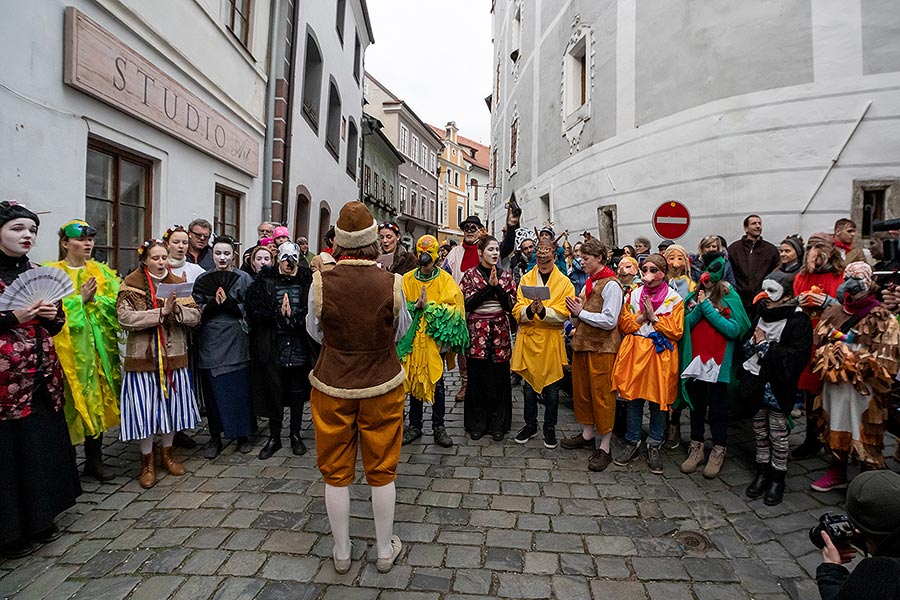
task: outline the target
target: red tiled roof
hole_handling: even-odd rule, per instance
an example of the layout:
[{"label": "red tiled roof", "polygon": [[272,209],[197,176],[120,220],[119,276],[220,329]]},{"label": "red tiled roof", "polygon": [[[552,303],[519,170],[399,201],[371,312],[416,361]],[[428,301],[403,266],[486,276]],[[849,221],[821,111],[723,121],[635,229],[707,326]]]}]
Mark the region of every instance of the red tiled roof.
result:
[{"label": "red tiled roof", "polygon": [[[464,159],[468,162],[480,167],[488,171],[490,170],[490,148],[473,140],[457,134],[457,142],[460,146],[464,146],[473,150],[472,155],[464,154]],[[433,125],[429,125],[442,140],[446,135],[446,129],[437,127]]]}]

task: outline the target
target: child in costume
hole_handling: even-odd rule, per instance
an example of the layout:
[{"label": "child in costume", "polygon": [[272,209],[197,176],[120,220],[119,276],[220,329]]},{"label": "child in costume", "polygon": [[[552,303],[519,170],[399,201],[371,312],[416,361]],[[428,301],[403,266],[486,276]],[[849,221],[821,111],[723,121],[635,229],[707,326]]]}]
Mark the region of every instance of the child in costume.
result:
[{"label": "child in costume", "polygon": [[398,354],[406,370],[406,390],[410,393],[409,424],[403,435],[403,446],[422,437],[423,401],[432,404],[432,423],[435,443],[443,447],[451,447],[453,443],[444,425],[445,399],[443,376],[444,362],[443,356],[449,351],[459,353],[469,348],[469,335],[465,318],[463,294],[451,275],[437,266],[439,244],[434,236],[424,235],[416,243],[417,268],[403,275],[402,284],[404,296],[413,319],[413,325],[398,345]]},{"label": "child in costume", "polygon": [[744,310],[740,297],[732,286],[723,280],[725,260],[720,252],[709,252],[703,255],[704,270],[700,277],[698,290],[687,298],[685,333],[680,342],[682,403],[691,408],[691,440],[688,457],[680,466],[683,473],[693,473],[704,460],[705,422],[708,414],[713,441],[713,449],[702,474],[705,478],[716,478],[724,462],[727,442],[728,414],[728,385],[732,380],[736,343],[750,330],[750,322]]},{"label": "child in costume", "polygon": [[900,363],[900,325],[894,315],[881,306],[877,298],[872,269],[867,263],[859,261],[847,265],[844,271],[844,280],[837,290],[837,297],[841,304],[827,307],[815,330],[816,349],[812,372],[821,375],[823,382],[821,394],[816,400],[816,410],[820,412],[824,440],[832,455],[832,465],[824,476],[811,484],[813,490],[822,492],[847,487],[846,467],[851,457],[857,459],[864,469],[885,469],[883,452],[887,413],[887,397]]},{"label": "child in costume", "polygon": [[790,414],[794,404],[799,378],[808,361],[812,345],[812,327],[809,317],[798,308],[798,303],[793,294],[793,275],[779,270],[771,273],[763,281],[762,290],[754,299],[756,319],[752,335],[744,344],[745,359],[740,376],[741,397],[754,408],[753,429],[756,442],[756,476],[746,490],[747,497],[756,498],[764,495],[764,503],[770,507],[781,503],[784,491],[787,469],[790,426]]},{"label": "child in costume", "polygon": [[[697,285],[690,275],[690,257],[685,247],[675,244],[670,244],[663,253],[668,265],[667,273],[668,285],[677,292],[685,301],[695,289]],[[681,442],[681,427],[680,423],[682,408],[674,408],[670,411],[665,446],[669,450],[677,449]]]},{"label": "child in costume", "polygon": [[648,462],[651,472],[661,474],[663,470],[660,453],[666,426],[666,413],[675,401],[678,387],[678,355],[676,347],[684,332],[684,307],[682,298],[666,284],[667,261],[661,254],[650,254],[641,265],[642,285],[626,294],[618,325],[624,337],[614,366],[612,385],[621,398],[628,401],[626,443],[621,453],[613,462],[623,467],[639,456],[644,403],[648,401],[650,409],[650,425],[648,437]]},{"label": "child in costume", "polygon": [[75,292],[62,300],[67,321],[54,341],[64,373],[66,401],[64,408],[73,446],[84,443],[85,453],[84,475],[107,482],[115,476],[104,464],[102,458],[103,433],[119,424],[119,396],[121,385],[121,371],[118,344],[118,322],[116,316],[116,303],[119,287],[118,276],[107,265],[91,259],[96,230],[83,220],[71,220],[59,230],[61,260],[47,265],[63,270],[72,280]]},{"label": "child in costume", "polygon": [[[512,371],[520,374],[524,380],[524,425],[514,438],[517,443],[523,444],[537,435],[537,396],[541,393],[544,401],[543,439],[545,448],[553,449],[557,447],[556,427],[558,416],[559,383],[563,376],[563,366],[568,364],[563,335],[564,324],[570,315],[565,299],[575,297],[574,286],[554,261],[557,255],[555,242],[546,236],[538,242],[535,254],[538,265],[521,278],[512,315],[520,322],[514,346],[511,364]],[[522,291],[524,286],[549,287],[549,300],[527,299]]]}]

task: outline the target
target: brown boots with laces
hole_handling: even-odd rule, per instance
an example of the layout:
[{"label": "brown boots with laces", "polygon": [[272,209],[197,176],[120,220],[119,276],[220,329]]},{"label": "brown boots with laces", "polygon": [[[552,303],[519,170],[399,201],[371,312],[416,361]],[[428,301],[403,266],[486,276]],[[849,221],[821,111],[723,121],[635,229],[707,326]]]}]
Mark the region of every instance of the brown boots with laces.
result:
[{"label": "brown boots with laces", "polygon": [[[148,489],[154,486],[157,482],[155,469],[156,465],[154,458],[157,454],[154,446],[154,452],[141,456],[141,473],[139,478],[139,482],[142,488]],[[161,465],[170,474],[174,476],[180,476],[185,475],[186,471],[182,464],[173,459],[171,447],[163,447],[159,449],[158,459]]]}]

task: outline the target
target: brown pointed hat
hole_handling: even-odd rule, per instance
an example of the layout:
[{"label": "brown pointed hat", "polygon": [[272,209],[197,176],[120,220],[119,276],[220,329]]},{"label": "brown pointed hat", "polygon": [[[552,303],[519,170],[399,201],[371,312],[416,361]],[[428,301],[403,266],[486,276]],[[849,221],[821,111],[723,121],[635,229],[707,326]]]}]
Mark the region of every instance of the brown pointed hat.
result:
[{"label": "brown pointed hat", "polygon": [[360,248],[378,242],[377,224],[366,205],[358,201],[352,201],[347,203],[341,208],[335,228],[335,245],[347,249]]}]

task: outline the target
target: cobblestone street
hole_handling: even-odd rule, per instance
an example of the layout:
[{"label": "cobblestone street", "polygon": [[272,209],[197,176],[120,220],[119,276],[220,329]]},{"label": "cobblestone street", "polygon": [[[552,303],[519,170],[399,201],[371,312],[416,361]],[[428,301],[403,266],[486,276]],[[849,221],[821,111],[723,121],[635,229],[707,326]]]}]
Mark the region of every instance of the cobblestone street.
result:
[{"label": "cobblestone street", "polygon": [[[809,483],[825,470],[822,457],[791,464],[784,504],[771,508],[743,496],[753,452],[748,430],[733,428],[728,460],[719,480],[707,481],[698,473],[687,477],[678,470],[686,448],[665,454],[665,475],[652,475],[641,459],[628,468],[612,466],[604,473],[591,473],[586,469],[589,451],[546,450],[538,437],[521,446],[511,439],[522,422],[521,387],[514,389],[514,429],[503,443],[463,438],[461,405],[448,396],[448,428],[457,445],[447,450],[432,444],[426,410],[426,436],[403,451],[399,468],[395,531],[404,542],[404,551],[390,574],[378,574],[374,564],[374,531],[366,485],[352,487],[353,568],[344,576],[333,571],[321,479],[316,467],[313,433],[307,417],[303,436],[311,452],[295,458],[286,447],[266,462],[256,459],[261,440],[251,455],[235,454],[233,443],[213,462],[179,451],[189,473],[183,477],[163,476],[154,489],[142,490],[137,483],[138,445],[118,442],[106,445],[106,457],[120,475],[107,485],[86,481],[78,505],[60,518],[64,536],[26,559],[0,563],[0,598],[181,599],[463,600],[470,598],[645,599],[817,599],[813,576],[821,555],[808,541],[807,531],[826,510],[842,510],[843,492],[820,494],[809,491]],[[560,406],[560,438],[577,430],[570,406]],[[459,387],[455,372],[449,376],[449,392]]]}]

